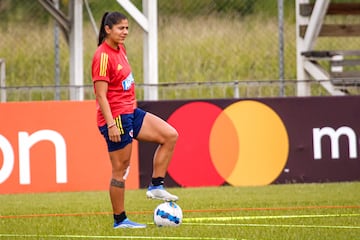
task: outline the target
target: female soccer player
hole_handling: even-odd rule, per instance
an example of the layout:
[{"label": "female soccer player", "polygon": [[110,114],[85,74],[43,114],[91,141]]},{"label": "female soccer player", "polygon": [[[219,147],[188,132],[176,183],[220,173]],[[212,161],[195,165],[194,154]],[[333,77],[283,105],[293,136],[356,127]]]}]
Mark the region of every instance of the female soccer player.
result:
[{"label": "female soccer player", "polygon": [[164,120],[148,112],[136,107],[136,102],[134,86],[134,80],[130,65],[127,58],[124,42],[128,34],[128,18],[119,12],[106,12],[103,16],[99,32],[98,47],[94,55],[92,63],[92,76],[97,106],[97,123],[100,131],[106,141],[112,168],[112,173],[109,190],[114,219],[114,228],[144,228],[146,225],[130,221],[126,216],[124,204],[125,184],[129,169],[133,138],[142,141],[158,143],[159,145],[153,158],[153,167],[152,180],[147,190],[146,194],[148,198],[158,199],[168,201],[177,201],[178,197],[167,192],[164,188],[164,178],[170,161],[172,157],[178,134],[176,130]]}]

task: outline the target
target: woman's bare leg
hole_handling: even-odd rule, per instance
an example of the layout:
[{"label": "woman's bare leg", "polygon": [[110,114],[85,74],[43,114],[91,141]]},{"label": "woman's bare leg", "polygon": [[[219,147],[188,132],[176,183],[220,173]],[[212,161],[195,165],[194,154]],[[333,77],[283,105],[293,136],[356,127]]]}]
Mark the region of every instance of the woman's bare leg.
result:
[{"label": "woman's bare leg", "polygon": [[122,149],[114,151],[109,153],[112,167],[112,177],[109,191],[114,215],[115,214],[119,214],[125,211],[124,203],[125,189],[125,181],[124,177],[129,166],[131,154],[132,144],[129,144]]},{"label": "woman's bare leg", "polygon": [[169,201],[174,201],[178,200],[178,197],[167,192],[163,187],[163,181],[165,177],[169,164],[173,155],[176,142],[178,138],[178,134],[176,130],[170,125],[165,121],[158,117],[150,113],[146,113],[143,122],[141,129],[137,137],[138,140],[151,142],[158,143],[159,145],[156,150],[153,159],[153,168],[152,179],[153,183],[156,182],[159,184],[150,187],[146,193],[147,197],[151,198],[164,200]]},{"label": "woman's bare leg", "polygon": [[151,142],[158,143],[159,145],[154,155],[153,162],[153,172],[152,177],[164,177],[166,173],[169,164],[173,155],[174,150],[178,135],[177,131],[170,125],[165,121],[158,117],[150,113],[146,113],[141,129],[137,137],[138,140]]},{"label": "woman's bare leg", "polygon": [[130,162],[132,148],[132,144],[127,144],[124,148],[115,151],[109,152],[112,168],[112,178],[110,184],[109,192],[114,216],[114,228],[144,228],[147,226],[144,224],[140,224],[129,220],[126,215],[125,208],[125,184]]}]

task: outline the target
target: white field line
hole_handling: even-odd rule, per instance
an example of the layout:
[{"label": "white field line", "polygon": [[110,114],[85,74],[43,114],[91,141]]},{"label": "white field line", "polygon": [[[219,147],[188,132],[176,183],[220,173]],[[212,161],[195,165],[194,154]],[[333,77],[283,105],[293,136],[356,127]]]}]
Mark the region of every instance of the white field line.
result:
[{"label": "white field line", "polygon": [[274,219],[309,218],[320,218],[343,217],[359,217],[360,214],[321,214],[319,215],[286,215],[272,216],[274,215],[266,216],[244,216],[222,217],[208,217],[188,218],[184,218],[182,224],[187,225],[196,225],[219,226],[227,226],[250,227],[275,227],[298,228],[317,228],[340,229],[360,229],[360,226],[353,226],[331,225],[316,225],[294,224],[273,224],[243,223],[235,223],[232,221],[249,220]]}]

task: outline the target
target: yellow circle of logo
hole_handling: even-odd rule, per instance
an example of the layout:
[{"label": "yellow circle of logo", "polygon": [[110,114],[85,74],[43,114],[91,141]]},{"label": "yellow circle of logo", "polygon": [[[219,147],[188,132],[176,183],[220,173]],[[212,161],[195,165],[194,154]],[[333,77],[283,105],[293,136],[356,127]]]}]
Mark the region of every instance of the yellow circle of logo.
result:
[{"label": "yellow circle of logo", "polygon": [[234,186],[252,186],[267,185],[274,181],[281,173],[286,163],[289,151],[289,142],[286,129],[280,117],[268,106],[259,102],[250,100],[233,103],[222,111],[215,121],[211,130],[209,141],[210,154],[212,162],[220,175],[230,184]]}]

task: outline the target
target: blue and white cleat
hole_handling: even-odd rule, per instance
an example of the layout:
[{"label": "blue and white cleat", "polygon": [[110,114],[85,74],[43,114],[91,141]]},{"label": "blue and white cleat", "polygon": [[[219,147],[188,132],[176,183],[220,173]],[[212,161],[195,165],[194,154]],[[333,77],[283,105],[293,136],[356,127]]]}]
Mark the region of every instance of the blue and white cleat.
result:
[{"label": "blue and white cleat", "polygon": [[161,200],[169,202],[173,201],[177,201],[179,199],[178,196],[171,194],[164,189],[163,185],[158,185],[160,186],[149,186],[147,191],[146,194],[146,195],[148,198]]},{"label": "blue and white cleat", "polygon": [[130,221],[127,217],[126,219],[119,223],[114,223],[113,229],[114,227],[114,229],[121,228],[146,228],[146,225],[144,224],[142,224]]}]

